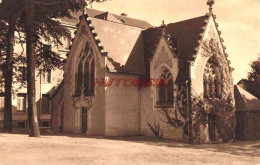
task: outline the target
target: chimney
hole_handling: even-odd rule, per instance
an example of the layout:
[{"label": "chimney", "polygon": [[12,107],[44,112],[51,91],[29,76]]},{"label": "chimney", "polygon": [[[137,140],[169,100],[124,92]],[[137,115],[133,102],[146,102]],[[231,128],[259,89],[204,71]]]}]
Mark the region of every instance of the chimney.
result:
[{"label": "chimney", "polygon": [[127,14],[126,13],[122,13],[121,16],[123,16],[127,17]]}]

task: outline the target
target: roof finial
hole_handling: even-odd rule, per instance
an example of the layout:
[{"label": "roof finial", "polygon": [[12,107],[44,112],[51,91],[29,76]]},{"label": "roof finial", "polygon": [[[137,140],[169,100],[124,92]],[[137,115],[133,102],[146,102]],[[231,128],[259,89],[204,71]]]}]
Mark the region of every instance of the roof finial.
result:
[{"label": "roof finial", "polygon": [[165,29],[166,27],[164,20],[162,22],[161,28],[162,26],[162,35],[166,35]]},{"label": "roof finial", "polygon": [[165,23],[163,19],[162,22],[161,27],[165,27]]},{"label": "roof finial", "polygon": [[209,5],[209,12],[212,13],[213,7],[212,7],[215,2],[214,0],[208,0],[207,5]]}]

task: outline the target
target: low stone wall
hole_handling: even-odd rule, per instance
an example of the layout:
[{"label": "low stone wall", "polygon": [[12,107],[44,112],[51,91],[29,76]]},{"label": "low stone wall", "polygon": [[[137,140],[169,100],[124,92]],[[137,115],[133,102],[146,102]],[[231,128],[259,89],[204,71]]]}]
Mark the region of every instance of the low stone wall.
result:
[{"label": "low stone wall", "polygon": [[260,140],[260,110],[252,110],[250,111],[237,111],[236,114],[237,121],[236,128],[236,139],[241,140]]}]

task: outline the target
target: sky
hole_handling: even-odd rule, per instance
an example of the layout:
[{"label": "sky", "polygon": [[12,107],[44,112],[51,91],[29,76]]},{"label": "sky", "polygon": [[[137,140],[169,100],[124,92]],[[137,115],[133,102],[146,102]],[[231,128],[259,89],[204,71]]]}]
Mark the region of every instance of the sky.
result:
[{"label": "sky", "polygon": [[[231,62],[231,66],[235,69],[233,72],[234,83],[237,83],[240,79],[245,78],[250,70],[250,62],[260,57],[260,0],[215,0],[215,3],[213,7],[213,12],[217,17],[217,21],[219,24],[219,29],[222,33],[221,36],[224,40],[224,44],[227,48],[226,52],[229,54],[229,59]],[[96,3],[92,5],[93,8],[117,14],[126,13],[130,17],[148,21],[150,23],[155,26],[161,25],[163,19],[166,24],[204,15],[208,12],[207,0],[160,0],[162,1],[154,0],[108,0],[107,2],[101,3]]]}]

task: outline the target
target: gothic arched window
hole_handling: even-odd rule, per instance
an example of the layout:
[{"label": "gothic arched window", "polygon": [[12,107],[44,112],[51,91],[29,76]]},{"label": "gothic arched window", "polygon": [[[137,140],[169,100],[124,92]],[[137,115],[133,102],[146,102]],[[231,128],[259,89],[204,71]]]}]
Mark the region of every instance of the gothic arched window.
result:
[{"label": "gothic arched window", "polygon": [[157,95],[156,100],[156,106],[159,107],[165,108],[169,108],[173,107],[174,99],[174,89],[173,80],[171,72],[167,69],[164,69],[162,73],[159,78],[160,78],[160,85],[158,86],[156,91]]},{"label": "gothic arched window", "polygon": [[81,58],[79,63],[78,66],[78,70],[76,76],[76,95],[84,94],[82,93],[83,91],[85,95],[89,96],[94,95],[94,85],[93,87],[95,73],[94,68],[95,68],[94,55],[93,50],[90,46],[89,42],[87,42],[81,53],[80,58]]},{"label": "gothic arched window", "polygon": [[82,80],[83,72],[82,74],[83,64],[81,59],[78,65],[76,77],[76,93],[77,95],[81,93],[82,87]]},{"label": "gothic arched window", "polygon": [[90,75],[91,73],[90,77],[92,78],[90,79],[91,87],[90,91],[93,95],[94,93],[94,83],[95,79],[94,81],[95,77],[95,63],[94,58],[92,58],[91,67]]},{"label": "gothic arched window", "polygon": [[220,68],[213,62],[209,60],[206,64],[204,71],[203,79],[204,93],[204,98],[213,98],[217,97],[218,98],[220,97],[222,92],[221,79]]},{"label": "gothic arched window", "polygon": [[93,52],[92,48],[89,52],[85,61],[84,76],[84,90],[85,88],[84,93],[86,95],[94,95],[94,85],[93,87],[94,81],[94,70],[95,66]]}]

